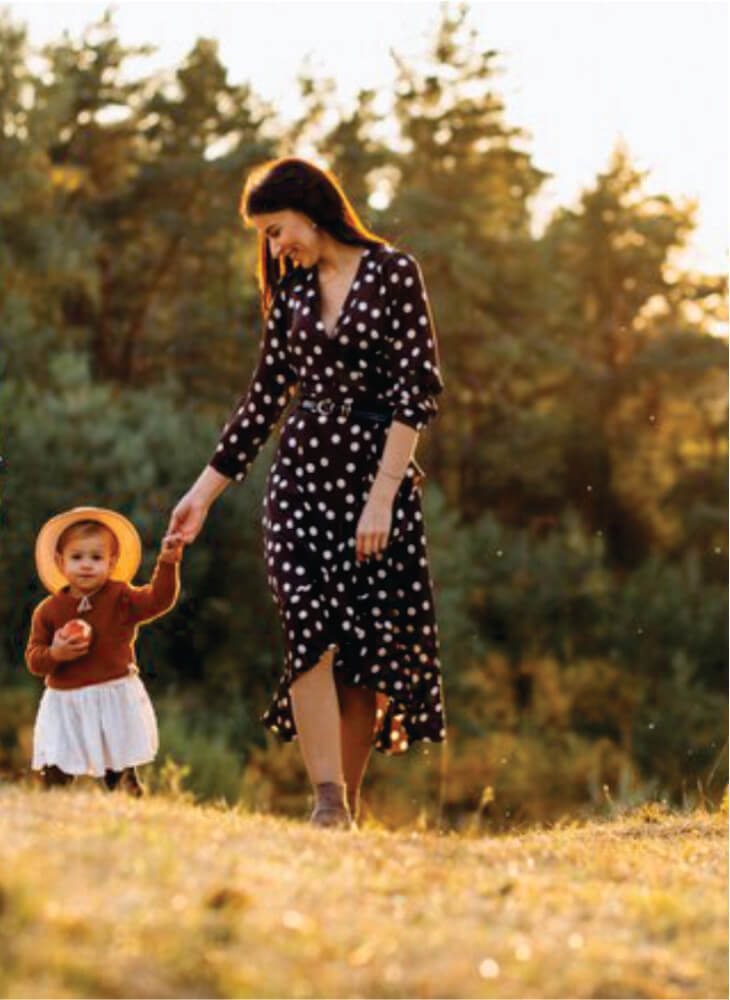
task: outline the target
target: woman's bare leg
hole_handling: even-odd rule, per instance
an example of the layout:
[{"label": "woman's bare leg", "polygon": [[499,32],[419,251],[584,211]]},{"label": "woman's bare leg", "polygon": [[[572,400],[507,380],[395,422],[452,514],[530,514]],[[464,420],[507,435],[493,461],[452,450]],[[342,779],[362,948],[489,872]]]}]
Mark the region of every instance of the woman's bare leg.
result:
[{"label": "woman's bare leg", "polygon": [[359,805],[359,790],[372,748],[376,711],[376,693],[366,688],[346,686],[338,677],[336,683],[340,709],[341,725],[341,739],[343,771],[347,792],[348,804],[354,820],[356,818]]},{"label": "woman's bare leg", "polygon": [[340,716],[340,712],[332,668],[334,651],[328,650],[316,665],[298,678],[291,686],[290,690],[293,713],[306,770],[313,785],[329,782],[344,784]]}]

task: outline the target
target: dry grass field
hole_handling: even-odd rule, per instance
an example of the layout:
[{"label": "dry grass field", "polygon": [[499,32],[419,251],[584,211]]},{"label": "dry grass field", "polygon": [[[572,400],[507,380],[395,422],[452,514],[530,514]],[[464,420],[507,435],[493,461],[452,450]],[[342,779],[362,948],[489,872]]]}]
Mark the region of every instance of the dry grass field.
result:
[{"label": "dry grass field", "polygon": [[136,801],[89,787],[50,792],[0,785],[0,995],[4,997],[415,997],[728,997],[727,818],[715,813],[674,814],[653,805],[616,820],[558,824],[494,837],[383,830],[373,825],[352,833],[313,830],[303,823],[156,797]]}]

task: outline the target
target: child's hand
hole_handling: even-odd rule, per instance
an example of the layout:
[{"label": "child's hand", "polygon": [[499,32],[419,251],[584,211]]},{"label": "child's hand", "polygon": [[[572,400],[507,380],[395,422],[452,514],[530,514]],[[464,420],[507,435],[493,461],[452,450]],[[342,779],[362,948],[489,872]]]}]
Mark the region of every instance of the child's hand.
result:
[{"label": "child's hand", "polygon": [[63,662],[72,660],[84,655],[88,651],[91,640],[91,634],[84,636],[77,634],[68,636],[64,634],[64,629],[62,628],[55,631],[50,649],[50,653],[53,659],[59,662]]},{"label": "child's hand", "polygon": [[182,551],[184,543],[182,534],[178,533],[171,533],[164,536],[162,541],[160,557],[162,561],[172,563],[180,561],[182,557]]}]

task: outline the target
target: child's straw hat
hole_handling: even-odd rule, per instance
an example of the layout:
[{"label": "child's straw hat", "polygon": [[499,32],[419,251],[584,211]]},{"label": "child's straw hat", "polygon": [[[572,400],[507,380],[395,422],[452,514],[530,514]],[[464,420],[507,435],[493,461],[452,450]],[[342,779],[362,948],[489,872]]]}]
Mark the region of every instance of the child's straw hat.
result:
[{"label": "child's straw hat", "polygon": [[139,535],[133,524],[122,515],[107,509],[90,506],[81,506],[57,515],[48,520],[39,533],[35,548],[35,558],[38,575],[45,586],[51,593],[55,593],[68,583],[58,568],[55,558],[58,541],[64,530],[76,523],[88,520],[99,522],[112,531],[118,542],[118,558],[109,579],[130,582],[138,570],[142,554],[142,548]]}]

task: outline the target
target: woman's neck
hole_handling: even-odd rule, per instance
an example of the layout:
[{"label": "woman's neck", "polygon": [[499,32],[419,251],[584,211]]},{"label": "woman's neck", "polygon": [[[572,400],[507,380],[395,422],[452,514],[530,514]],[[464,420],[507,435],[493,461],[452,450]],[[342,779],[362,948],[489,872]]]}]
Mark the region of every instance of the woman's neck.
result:
[{"label": "woman's neck", "polygon": [[336,279],[340,276],[349,272],[362,255],[366,248],[359,246],[351,246],[340,243],[328,236],[323,238],[323,245],[317,265],[319,275],[327,281]]}]

